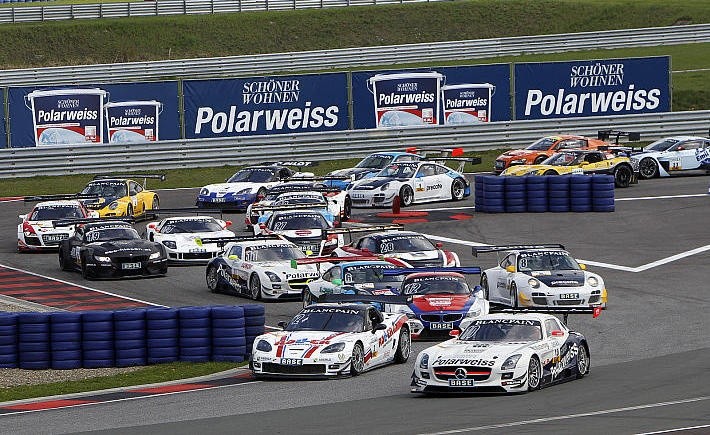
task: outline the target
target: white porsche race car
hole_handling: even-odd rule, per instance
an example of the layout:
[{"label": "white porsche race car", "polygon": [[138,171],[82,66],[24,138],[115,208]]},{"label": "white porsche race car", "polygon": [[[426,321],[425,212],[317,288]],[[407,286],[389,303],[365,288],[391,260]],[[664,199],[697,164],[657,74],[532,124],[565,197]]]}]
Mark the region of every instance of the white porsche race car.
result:
[{"label": "white porsche race car", "polygon": [[305,308],[288,323],[279,323],[285,330],[272,332],[257,337],[254,341],[250,365],[255,376],[303,376],[330,377],[342,375],[356,376],[375,367],[394,362],[405,363],[412,349],[406,315],[383,313],[370,304],[316,304]]},{"label": "white porsche race car", "polygon": [[201,244],[200,240],[206,238],[219,238],[234,237],[234,233],[227,228],[232,222],[216,219],[209,216],[181,216],[164,218],[160,221],[147,223],[146,239],[160,243],[166,248],[169,262],[190,263],[205,263],[219,254],[221,250],[216,244]]},{"label": "white porsche race car", "polygon": [[320,275],[315,265],[306,264],[293,267],[292,260],[306,257],[298,246],[275,235],[273,236],[241,236],[226,238],[208,238],[200,240],[203,245],[212,244],[223,247],[223,253],[209,262],[206,269],[206,278],[207,286],[212,293],[227,292],[245,295],[254,299],[300,299],[304,288],[312,280],[317,279]]},{"label": "white porsche race car", "polygon": [[590,354],[586,338],[582,334],[570,330],[553,315],[540,313],[510,314],[487,314],[476,320],[458,336],[458,330],[451,333],[457,337],[423,350],[417,357],[412,376],[411,391],[415,393],[470,392],[520,392],[531,391],[560,382],[584,377],[590,371]]},{"label": "white porsche race car", "polygon": [[666,177],[683,173],[710,173],[710,139],[706,138],[690,136],[676,136],[659,140],[643,148],[641,153],[632,153],[631,158],[632,162],[637,163],[641,178],[646,179],[657,177]]},{"label": "white porsche race car", "polygon": [[[17,226],[17,248],[19,252],[50,250],[55,250],[59,248],[60,241],[70,238],[74,233],[75,226],[55,226],[53,221],[64,219],[98,218],[98,212],[89,210],[79,200],[56,199],[58,200],[43,201],[36,204],[30,212],[19,216],[22,222]],[[25,201],[38,200],[45,198],[60,198],[61,195],[41,197],[28,197]]]},{"label": "white porsche race car", "polygon": [[506,252],[496,267],[484,270],[481,277],[481,286],[487,299],[491,302],[516,307],[592,307],[596,306],[607,307],[607,290],[601,276],[586,270],[586,266],[577,262],[561,245],[554,244],[550,245],[517,245],[473,247],[473,255],[489,252]]}]

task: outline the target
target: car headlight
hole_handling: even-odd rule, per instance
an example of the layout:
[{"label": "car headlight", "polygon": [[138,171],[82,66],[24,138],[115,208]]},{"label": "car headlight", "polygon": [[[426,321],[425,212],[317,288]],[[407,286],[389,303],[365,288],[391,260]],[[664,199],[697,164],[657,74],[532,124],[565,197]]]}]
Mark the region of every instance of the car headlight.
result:
[{"label": "car headlight", "polygon": [[269,352],[273,349],[272,348],[271,344],[267,341],[262,339],[257,344],[256,349],[263,352]]},{"label": "car headlight", "polygon": [[599,284],[599,282],[597,278],[593,276],[589,276],[587,279],[588,284],[592,287],[597,287]]},{"label": "car headlight", "polygon": [[521,357],[523,355],[519,354],[515,354],[507,358],[504,362],[501,367],[501,370],[510,370],[514,369],[518,361]]},{"label": "car headlight", "polygon": [[390,183],[384,183],[386,184],[382,185],[380,189],[381,191],[385,191],[389,189]]},{"label": "car headlight", "polygon": [[202,188],[199,193],[201,195],[208,195],[210,193],[208,189],[206,188]]},{"label": "car headlight", "polygon": [[428,369],[429,367],[429,355],[425,353],[422,356],[419,363],[419,368],[424,369]]},{"label": "car headlight", "polygon": [[414,313],[408,306],[404,305],[399,305],[395,312],[399,314],[404,314],[406,315],[408,319],[416,319],[416,315]]},{"label": "car headlight", "polygon": [[175,241],[171,241],[167,240],[166,241],[162,241],[162,244],[168,248],[171,249],[177,249],[177,246]]},{"label": "car headlight", "polygon": [[328,346],[321,351],[321,353],[334,353],[343,351],[345,347],[345,343],[341,342],[339,343],[335,343]]},{"label": "car headlight", "polygon": [[528,284],[531,288],[535,289],[539,287],[540,287],[540,283],[537,279],[533,278],[531,278],[528,280]]},{"label": "car headlight", "polygon": [[247,194],[251,193],[252,188],[246,188],[237,192],[237,194]]},{"label": "car headlight", "polygon": [[509,163],[512,165],[519,165],[527,163],[525,159],[516,159],[518,160],[513,160]]},{"label": "car headlight", "polygon": [[161,253],[160,251],[156,251],[158,252],[151,253],[149,257],[150,260],[156,259],[161,257]]},{"label": "car headlight", "polygon": [[117,206],[119,205],[118,202],[114,201],[115,202],[111,202],[108,207],[110,210],[114,210],[119,207]]},{"label": "car headlight", "polygon": [[111,262],[111,258],[107,256],[94,256],[95,260],[99,262]]},{"label": "car headlight", "polygon": [[481,315],[481,311],[482,311],[480,307],[475,307],[466,313],[465,317],[477,317]]},{"label": "car headlight", "polygon": [[270,271],[266,271],[265,273],[268,278],[273,282],[280,282],[281,280],[279,276],[275,273]]}]

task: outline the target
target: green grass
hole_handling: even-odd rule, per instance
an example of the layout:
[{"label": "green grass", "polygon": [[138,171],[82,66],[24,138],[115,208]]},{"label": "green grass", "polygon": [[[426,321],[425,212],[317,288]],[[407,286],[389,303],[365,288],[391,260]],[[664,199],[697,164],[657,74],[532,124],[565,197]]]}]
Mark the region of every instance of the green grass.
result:
[{"label": "green grass", "polygon": [[201,376],[228,370],[244,364],[239,364],[223,362],[193,363],[176,362],[172,363],[149,366],[130,372],[113,376],[101,376],[82,380],[4,388],[0,388],[0,402],[32,398],[100,390],[114,388],[163,382]]}]

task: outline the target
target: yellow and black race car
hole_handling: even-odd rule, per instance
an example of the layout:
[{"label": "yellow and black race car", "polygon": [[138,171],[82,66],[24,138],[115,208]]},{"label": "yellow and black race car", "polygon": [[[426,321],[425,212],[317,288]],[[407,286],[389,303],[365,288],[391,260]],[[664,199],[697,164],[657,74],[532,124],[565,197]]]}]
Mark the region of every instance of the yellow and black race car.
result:
[{"label": "yellow and black race car", "polygon": [[532,175],[554,175],[577,174],[612,174],[614,178],[616,187],[627,187],[631,184],[638,183],[639,176],[638,167],[634,167],[629,157],[621,156],[616,156],[607,152],[602,149],[599,150],[568,150],[554,154],[539,165],[518,165],[507,168],[501,175],[515,176]]},{"label": "yellow and black race car", "polygon": [[[158,193],[145,189],[145,182],[148,178],[165,179],[165,175],[141,175],[125,176],[121,175],[105,176],[96,176],[81,192],[81,195],[90,195],[97,198],[83,201],[85,206],[92,210],[98,211],[100,217],[130,217],[135,218],[146,217],[150,211],[160,209]],[[143,184],[126,177],[144,178]]]}]

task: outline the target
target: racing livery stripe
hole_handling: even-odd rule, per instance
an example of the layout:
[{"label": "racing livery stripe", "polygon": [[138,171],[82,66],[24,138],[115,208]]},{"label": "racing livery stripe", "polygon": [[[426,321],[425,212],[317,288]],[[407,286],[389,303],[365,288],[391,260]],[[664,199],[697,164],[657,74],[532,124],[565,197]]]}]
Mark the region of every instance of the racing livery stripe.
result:
[{"label": "racing livery stripe", "polygon": [[317,345],[313,345],[303,354],[303,358],[308,358],[321,346]]},{"label": "racing livery stripe", "polygon": [[276,344],[277,346],[276,357],[282,357],[285,349],[285,345],[288,336],[283,335]]},{"label": "racing livery stripe", "polygon": [[372,357],[372,353],[370,349],[364,357],[364,361],[365,363],[369,361]]}]

